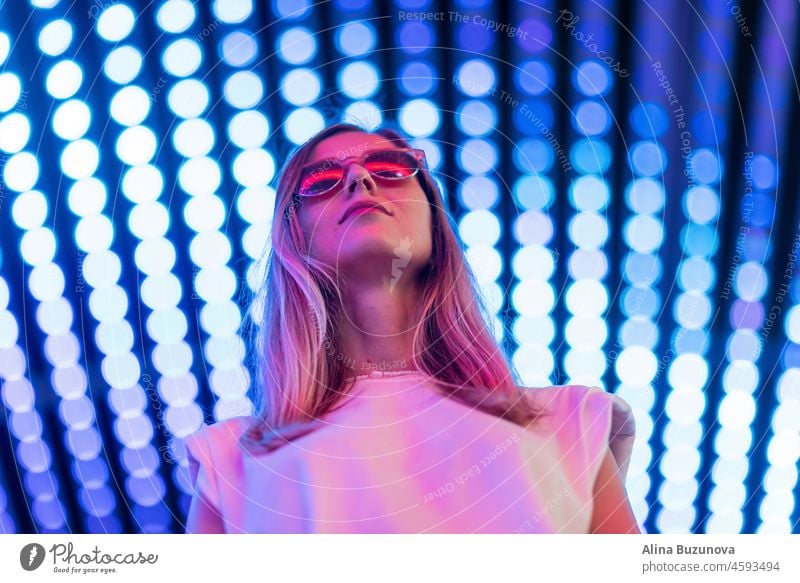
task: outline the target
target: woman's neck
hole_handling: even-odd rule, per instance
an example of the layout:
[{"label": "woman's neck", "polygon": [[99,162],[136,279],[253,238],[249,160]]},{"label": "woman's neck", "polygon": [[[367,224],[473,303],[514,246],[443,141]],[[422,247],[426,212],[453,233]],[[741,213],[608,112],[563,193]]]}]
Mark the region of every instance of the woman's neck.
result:
[{"label": "woman's neck", "polygon": [[412,369],[413,336],[419,312],[420,295],[416,287],[404,286],[372,286],[359,289],[351,289],[344,297],[345,303],[339,324],[340,346],[331,348],[337,351],[335,357],[343,361],[345,367],[355,374],[361,374],[375,370],[405,370]]}]

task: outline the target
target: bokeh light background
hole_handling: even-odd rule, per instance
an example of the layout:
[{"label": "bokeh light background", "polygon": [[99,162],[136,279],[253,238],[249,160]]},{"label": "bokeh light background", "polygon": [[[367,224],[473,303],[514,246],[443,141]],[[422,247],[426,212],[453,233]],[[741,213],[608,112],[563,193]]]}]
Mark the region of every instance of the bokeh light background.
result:
[{"label": "bokeh light background", "polygon": [[0,6],[0,374],[3,414],[0,418],[0,532],[181,532],[191,490],[182,440],[203,424],[251,412],[250,379],[240,327],[248,307],[239,298],[259,284],[274,199],[274,178],[288,151],[330,122],[395,123],[426,151],[504,345],[525,385],[588,384],[618,393],[631,403],[638,433],[626,488],[637,516],[646,532],[798,532],[798,459],[800,455],[800,204],[800,112],[794,63],[800,51],[797,1],[592,1],[397,0],[394,4],[355,0],[84,1],[6,0]]}]

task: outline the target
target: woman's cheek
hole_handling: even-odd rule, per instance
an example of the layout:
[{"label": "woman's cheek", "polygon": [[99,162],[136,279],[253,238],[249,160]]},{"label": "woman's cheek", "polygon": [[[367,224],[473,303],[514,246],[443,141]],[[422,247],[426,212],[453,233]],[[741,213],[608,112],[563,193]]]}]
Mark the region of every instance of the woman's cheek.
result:
[{"label": "woman's cheek", "polygon": [[311,241],[312,237],[316,240],[321,230],[321,224],[320,213],[316,209],[304,208],[299,216],[300,226],[307,241]]},{"label": "woman's cheek", "polygon": [[323,212],[317,212],[313,213],[308,213],[301,219],[301,226],[310,251],[311,256],[319,260],[325,261],[335,254],[338,246],[336,239],[337,231],[335,221],[332,221],[332,217]]}]

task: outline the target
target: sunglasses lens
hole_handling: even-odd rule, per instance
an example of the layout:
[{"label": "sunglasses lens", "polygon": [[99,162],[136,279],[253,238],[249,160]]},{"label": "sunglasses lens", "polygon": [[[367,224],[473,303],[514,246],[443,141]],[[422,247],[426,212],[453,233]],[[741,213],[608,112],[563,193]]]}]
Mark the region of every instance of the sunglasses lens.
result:
[{"label": "sunglasses lens", "polygon": [[407,178],[414,175],[418,168],[417,160],[411,153],[402,151],[387,150],[372,153],[367,155],[365,159],[365,164],[371,174],[384,179],[394,180]]},{"label": "sunglasses lens", "polygon": [[343,174],[342,168],[328,165],[322,165],[315,167],[311,167],[306,170],[301,178],[299,190],[299,194],[303,196],[315,196],[324,193],[333,188],[339,183],[342,178]]},{"label": "sunglasses lens", "polygon": [[[372,176],[388,180],[398,180],[407,178],[415,175],[420,167],[416,157],[411,152],[394,150],[382,150],[369,153],[363,158],[363,163]],[[344,176],[344,171],[342,166],[331,159],[316,165],[306,168],[301,178],[298,193],[302,196],[315,196],[323,194],[333,189],[340,184]]]}]

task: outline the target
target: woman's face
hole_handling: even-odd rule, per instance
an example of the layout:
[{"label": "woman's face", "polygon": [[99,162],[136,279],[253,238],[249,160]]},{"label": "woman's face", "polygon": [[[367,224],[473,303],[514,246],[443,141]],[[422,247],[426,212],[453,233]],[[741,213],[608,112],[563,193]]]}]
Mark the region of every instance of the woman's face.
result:
[{"label": "woman's face", "polygon": [[[316,197],[302,197],[297,211],[302,231],[309,246],[309,254],[315,259],[335,268],[337,273],[358,274],[377,281],[390,284],[392,289],[405,277],[411,282],[430,259],[432,251],[432,213],[427,199],[416,177],[390,182],[373,177],[358,161],[352,160],[345,166],[343,182],[331,191]],[[344,132],[327,138],[315,146],[309,158],[309,163],[329,158],[341,159],[353,156],[361,156],[370,151],[398,147],[385,137],[358,132]],[[347,214],[350,207],[364,202],[379,205],[383,210],[378,209]]]}]

